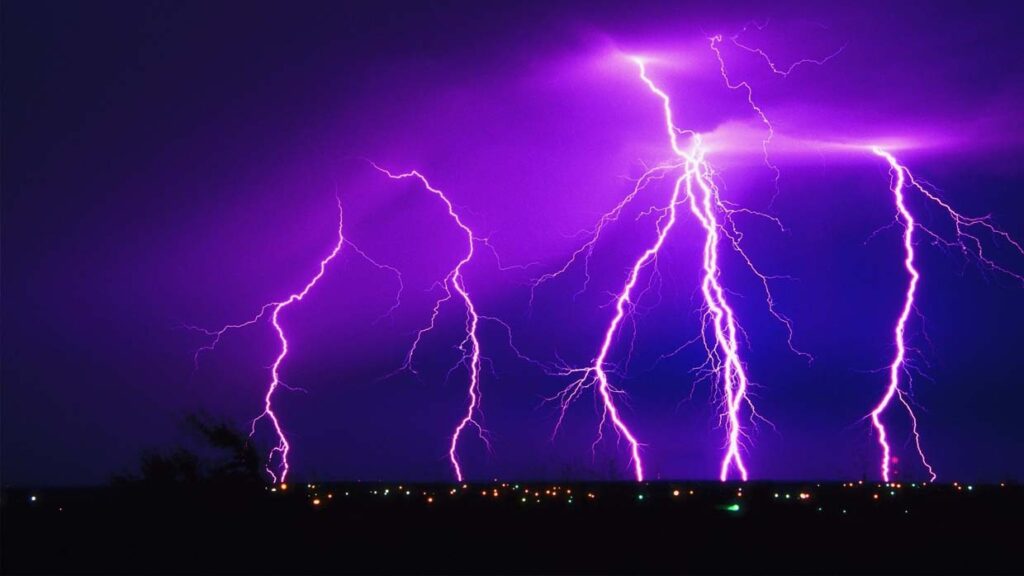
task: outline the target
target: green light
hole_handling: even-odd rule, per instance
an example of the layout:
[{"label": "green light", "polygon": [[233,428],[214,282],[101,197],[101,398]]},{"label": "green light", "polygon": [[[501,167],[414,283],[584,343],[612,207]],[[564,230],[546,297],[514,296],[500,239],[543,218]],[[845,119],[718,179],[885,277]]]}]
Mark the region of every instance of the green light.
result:
[{"label": "green light", "polygon": [[970,485],[967,487],[969,491],[973,491],[973,487],[974,486]]},{"label": "green light", "polygon": [[737,504],[732,504],[728,506],[727,505],[726,510],[732,512],[736,512],[740,511],[740,506]]},{"label": "green light", "polygon": [[643,494],[639,494],[638,496],[638,500],[644,500],[645,496]]}]

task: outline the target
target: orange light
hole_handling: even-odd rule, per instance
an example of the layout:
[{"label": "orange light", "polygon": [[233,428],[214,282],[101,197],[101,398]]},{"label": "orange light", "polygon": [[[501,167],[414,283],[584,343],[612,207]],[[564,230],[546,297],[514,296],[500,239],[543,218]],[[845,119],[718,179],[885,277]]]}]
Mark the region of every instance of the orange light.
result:
[{"label": "orange light", "polygon": [[283,492],[284,491],[288,489],[288,485],[285,483],[281,483],[280,488]]},{"label": "orange light", "polygon": [[317,498],[312,501],[312,504],[315,506],[319,506],[321,503],[320,499]]},{"label": "orange light", "polygon": [[433,503],[433,497],[428,497],[427,499],[427,503]]},{"label": "orange light", "polygon": [[674,490],[673,492],[673,496],[678,496],[680,495],[680,491],[678,490]]}]

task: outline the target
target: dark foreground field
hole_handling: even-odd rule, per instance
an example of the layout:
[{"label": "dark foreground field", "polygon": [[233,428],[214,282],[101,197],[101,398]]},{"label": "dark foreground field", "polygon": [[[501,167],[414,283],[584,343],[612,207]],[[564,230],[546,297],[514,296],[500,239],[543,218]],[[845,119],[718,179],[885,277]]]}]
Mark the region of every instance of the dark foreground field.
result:
[{"label": "dark foreground field", "polygon": [[1024,492],[1017,486],[833,484],[732,484],[692,483],[600,484],[502,483],[459,485],[361,484],[299,485],[254,490],[199,488],[161,490],[135,487],[66,490],[5,490],[2,502],[2,568],[4,573],[134,573],[626,573],[1020,573],[1024,568],[1020,525]]}]

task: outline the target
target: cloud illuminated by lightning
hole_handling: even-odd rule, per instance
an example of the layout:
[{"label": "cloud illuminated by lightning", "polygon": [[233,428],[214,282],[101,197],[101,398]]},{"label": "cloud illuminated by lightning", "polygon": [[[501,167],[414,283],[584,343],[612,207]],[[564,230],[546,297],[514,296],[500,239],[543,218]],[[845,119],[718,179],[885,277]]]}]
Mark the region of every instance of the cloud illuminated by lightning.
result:
[{"label": "cloud illuminated by lightning", "polygon": [[[779,181],[782,175],[779,169],[771,160],[769,154],[769,147],[775,136],[775,129],[760,105],[755,101],[753,88],[748,81],[735,81],[730,78],[720,46],[723,41],[723,35],[719,34],[709,38],[710,46],[716,57],[721,75],[728,89],[745,91],[748,104],[764,125],[767,131],[766,135],[762,141],[762,151],[765,164],[773,174],[774,193],[772,204],[779,193]],[[797,68],[805,64],[811,64],[822,65],[837,56],[845,49],[845,45],[823,59],[801,59],[784,68],[776,64],[763,49],[750,47],[740,42],[737,34],[730,38],[731,43],[736,47],[756,55],[765,61],[772,73],[778,76],[787,77]]]}]

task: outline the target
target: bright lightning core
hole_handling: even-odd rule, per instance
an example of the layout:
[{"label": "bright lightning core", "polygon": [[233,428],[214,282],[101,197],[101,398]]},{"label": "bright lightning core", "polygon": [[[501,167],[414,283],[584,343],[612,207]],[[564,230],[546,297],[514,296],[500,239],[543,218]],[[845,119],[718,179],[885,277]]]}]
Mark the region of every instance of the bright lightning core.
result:
[{"label": "bright lightning core", "polygon": [[[892,474],[891,465],[894,461],[888,435],[882,417],[894,398],[898,399],[907,411],[911,424],[911,431],[918,456],[933,481],[937,475],[927,459],[921,444],[917,418],[908,398],[908,390],[901,382],[908,380],[906,330],[912,311],[916,310],[915,299],[922,276],[915,263],[915,244],[914,233],[918,231],[930,237],[935,243],[950,248],[955,248],[965,255],[975,258],[985,267],[1005,274],[1024,284],[1024,277],[996,263],[985,254],[981,240],[974,230],[981,229],[1008,244],[1020,254],[1024,256],[1024,247],[1004,231],[997,228],[985,217],[967,217],[954,210],[950,205],[918,182],[907,168],[889,152],[875,145],[870,151],[887,161],[892,175],[891,189],[897,211],[897,220],[903,227],[902,241],[904,254],[904,267],[908,275],[908,281],[903,300],[903,304],[894,329],[895,355],[888,369],[889,379],[884,394],[869,415],[876,433],[881,452],[880,475],[885,482],[890,481]],[[955,237],[949,241],[918,222],[907,205],[907,191],[917,191],[928,201],[940,207],[954,225]]]},{"label": "bright lightning core", "polygon": [[[769,312],[786,327],[791,351],[810,358],[793,347],[793,328],[788,318],[777,311],[768,283],[775,278],[759,271],[740,245],[743,238],[732,219],[737,212],[766,218],[784,230],[776,217],[738,207],[722,198],[702,134],[678,126],[670,96],[650,77],[647,60],[632,56],[641,83],[661,104],[669,160],[646,171],[622,201],[600,218],[589,239],[560,269],[537,278],[531,285],[531,306],[534,291],[544,283],[560,276],[581,260],[586,275],[582,291],[590,280],[589,260],[605,226],[617,220],[624,209],[654,181],[672,177],[671,193],[642,214],[654,216],[656,237],[637,254],[613,296],[614,308],[596,339],[595,356],[586,364],[549,366],[536,363],[515,350],[518,357],[546,369],[548,373],[572,379],[554,398],[560,405],[556,434],[570,405],[586,390],[592,388],[600,405],[601,416],[594,447],[601,441],[608,425],[628,446],[632,476],[638,481],[646,479],[642,443],[620,403],[625,392],[617,386],[613,358],[623,325],[627,324],[645,290],[638,286],[646,270],[658,265],[658,256],[680,224],[680,207],[689,210],[703,237],[699,267],[702,325],[697,341],[703,342],[706,359],[699,370],[713,379],[716,398],[720,403],[719,421],[726,432],[718,478],[747,480],[750,472],[744,459],[747,428],[759,418],[749,394],[751,384],[741,348],[742,329],[725,283],[719,260],[730,248],[760,281]],[[870,151],[886,161],[890,169],[897,224],[902,228],[902,253],[906,279],[903,302],[893,330],[894,355],[887,367],[888,381],[881,398],[868,415],[881,450],[880,476],[888,482],[895,473],[891,433],[885,425],[889,407],[898,399],[908,413],[916,452],[933,480],[936,474],[925,456],[910,395],[907,332],[924,278],[916,260],[915,245],[924,236],[937,245],[957,249],[989,268],[1024,282],[1024,277],[997,263],[984,251],[980,235],[987,234],[1024,255],[1024,247],[986,218],[965,217],[920,182],[887,150],[871,146]],[[437,284],[442,293],[434,302],[428,325],[417,331],[400,369],[416,373],[413,362],[422,339],[434,329],[445,302],[454,301],[465,312],[465,332],[458,344],[461,355],[448,374],[465,367],[467,374],[465,407],[448,441],[448,457],[455,478],[462,482],[465,474],[458,453],[467,428],[474,429],[482,442],[490,448],[481,412],[481,342],[478,333],[481,319],[501,323],[512,338],[511,329],[500,320],[479,313],[465,281],[465,268],[471,264],[479,247],[492,248],[466,225],[445,193],[435,187],[417,170],[397,174],[375,165],[376,169],[392,180],[414,179],[444,203],[449,217],[465,236],[466,245],[457,262]],[[337,242],[321,260],[317,271],[295,294],[263,305],[252,319],[213,330],[196,328],[212,339],[195,353],[196,363],[203,351],[212,351],[228,331],[249,327],[268,317],[280,344],[271,368],[261,413],[252,420],[250,436],[255,435],[259,424],[269,425],[277,441],[268,454],[266,471],[274,481],[284,481],[289,473],[290,444],[272,401],[282,385],[280,370],[290,350],[281,312],[300,301],[316,286],[345,244],[374,265],[398,276],[401,296],[401,276],[396,269],[375,262],[343,237],[340,198]],[[710,47],[726,87],[745,92],[747,104],[766,129],[761,144],[765,165],[771,170],[777,194],[780,173],[768,156],[775,130],[755,98],[751,84],[730,78],[721,49],[723,36],[710,37]],[[915,217],[908,195],[919,195],[943,212],[953,225],[953,234],[940,235],[925,225],[930,220]],[[784,68],[776,65],[762,50],[742,45],[733,36],[732,44],[763,59],[775,75],[786,77],[801,63],[821,64],[840,52],[821,60],[802,60]]]},{"label": "bright lightning core", "polygon": [[[601,217],[588,242],[574,253],[567,264],[557,271],[540,277],[532,288],[562,274],[581,257],[586,264],[605,225],[617,219],[624,206],[635,198],[652,180],[673,172],[677,174],[670,198],[657,212],[657,239],[634,262],[623,286],[615,297],[615,311],[604,332],[598,352],[592,364],[586,368],[563,368],[558,374],[575,376],[574,380],[554,398],[560,402],[561,412],[556,428],[561,425],[566,410],[585,388],[595,387],[601,402],[602,415],[595,444],[601,440],[604,427],[609,421],[618,436],[628,441],[634,478],[641,482],[644,478],[641,443],[625,421],[614,397],[622,393],[610,381],[607,365],[609,355],[623,321],[633,310],[634,292],[642,269],[657,262],[658,256],[677,220],[679,206],[687,206],[704,232],[705,241],[702,252],[701,283],[706,333],[702,331],[707,357],[706,369],[719,384],[723,399],[722,419],[726,430],[726,445],[719,475],[724,482],[734,470],[744,480],[748,479],[748,472],[742,456],[742,440],[745,435],[743,411],[749,411],[750,419],[757,416],[748,395],[749,381],[740,353],[739,336],[741,329],[722,284],[719,263],[720,244],[723,236],[763,283],[771,312],[790,328],[788,320],[775,312],[768,286],[769,277],[759,273],[740,246],[741,235],[736,230],[731,218],[737,210],[724,203],[714,182],[714,172],[707,160],[700,134],[679,128],[674,121],[671,98],[648,77],[645,60],[634,56],[633,61],[638,67],[640,79],[661,102],[669,145],[677,161],[657,166],[645,173],[631,192],[613,209]],[[681,143],[680,137],[687,137],[689,144]],[[771,216],[755,213],[777,222]]]}]

